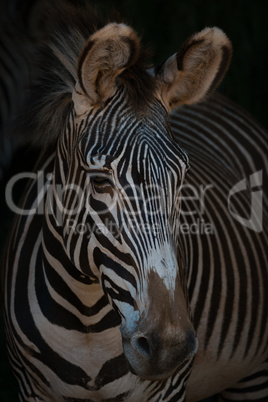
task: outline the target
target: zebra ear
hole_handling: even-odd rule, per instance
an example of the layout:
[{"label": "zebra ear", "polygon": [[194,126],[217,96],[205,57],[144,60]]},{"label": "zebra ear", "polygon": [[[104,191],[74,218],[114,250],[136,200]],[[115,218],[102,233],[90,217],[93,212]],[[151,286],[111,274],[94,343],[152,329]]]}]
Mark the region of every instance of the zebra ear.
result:
[{"label": "zebra ear", "polygon": [[175,105],[190,104],[197,103],[213,92],[219,84],[224,76],[229,66],[232,54],[232,47],[231,43],[225,34],[218,28],[207,28],[189,38],[178,53],[172,56],[162,65],[154,70],[159,81],[161,97],[168,109],[172,109]]},{"label": "zebra ear", "polygon": [[89,100],[92,105],[101,105],[115,92],[116,86],[116,78],[122,71],[135,63],[140,53],[140,42],[135,32],[129,26],[122,24],[112,23],[107,25],[103,28],[90,36],[80,55],[78,62],[78,80],[80,87]]}]

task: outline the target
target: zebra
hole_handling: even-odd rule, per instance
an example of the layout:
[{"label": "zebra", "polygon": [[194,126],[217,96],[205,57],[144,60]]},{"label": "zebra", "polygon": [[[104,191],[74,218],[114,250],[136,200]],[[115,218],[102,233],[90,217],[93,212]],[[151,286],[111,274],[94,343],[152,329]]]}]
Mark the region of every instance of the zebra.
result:
[{"label": "zebra", "polygon": [[[24,401],[196,401],[219,392],[221,400],[265,401],[268,395],[267,362],[267,284],[266,251],[265,214],[260,218],[261,205],[260,198],[248,227],[242,219],[251,200],[241,190],[237,201],[229,197],[230,212],[224,202],[230,193],[234,197],[243,186],[245,176],[253,175],[252,183],[258,186],[265,161],[264,131],[228,100],[216,95],[201,103],[219,84],[229,66],[232,50],[231,42],[219,28],[207,28],[189,38],[178,52],[157,68],[151,69],[136,32],[126,24],[112,23],[95,28],[90,11],[68,6],[62,12],[40,60],[40,76],[34,89],[28,126],[35,129],[36,140],[44,149],[28,184],[6,247],[1,290],[9,358],[20,387],[19,398]],[[193,233],[198,220],[211,226]],[[176,110],[169,119],[170,111],[180,105],[190,105]],[[6,192],[7,200],[12,190],[8,184]]]}]

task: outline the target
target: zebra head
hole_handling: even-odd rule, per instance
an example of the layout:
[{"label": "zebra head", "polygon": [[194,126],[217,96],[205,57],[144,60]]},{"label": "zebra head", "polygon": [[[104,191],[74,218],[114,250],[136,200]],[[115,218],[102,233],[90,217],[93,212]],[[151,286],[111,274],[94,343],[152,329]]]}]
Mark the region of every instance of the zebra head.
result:
[{"label": "zebra head", "polygon": [[230,61],[231,45],[225,35],[217,28],[206,29],[190,38],[179,52],[153,71],[145,68],[139,39],[132,29],[122,24],[109,24],[89,38],[79,57],[77,73],[78,80],[73,93],[73,108],[65,132],[60,141],[59,151],[63,162],[62,179],[65,184],[75,183],[81,191],[80,207],[75,216],[76,225],[83,223],[85,231],[69,230],[70,212],[76,203],[73,195],[65,197],[63,224],[64,240],[68,256],[81,273],[99,282],[110,303],[121,319],[120,327],[124,352],[132,372],[145,379],[161,380],[171,375],[176,369],[192,359],[197,349],[197,340],[188,310],[183,259],[178,251],[178,234],[177,227],[180,210],[180,191],[188,165],[187,156],[173,139],[168,122],[169,111],[176,105],[196,103],[214,89],[224,75]]}]

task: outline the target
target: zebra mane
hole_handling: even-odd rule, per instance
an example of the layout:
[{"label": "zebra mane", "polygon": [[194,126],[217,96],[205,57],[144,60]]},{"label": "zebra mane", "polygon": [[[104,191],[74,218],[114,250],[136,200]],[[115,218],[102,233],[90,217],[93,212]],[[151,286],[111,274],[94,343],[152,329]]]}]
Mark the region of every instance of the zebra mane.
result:
[{"label": "zebra mane", "polygon": [[[42,146],[56,141],[65,124],[66,118],[72,106],[72,93],[77,80],[77,64],[79,56],[89,36],[111,21],[104,21],[99,18],[92,6],[88,5],[82,6],[77,6],[64,2],[56,3],[58,5],[47,11],[47,19],[49,23],[48,36],[40,47],[36,62],[34,78],[27,92],[21,112],[16,121],[15,133],[24,136],[23,140],[35,143]],[[149,67],[147,60],[150,54],[142,48],[139,59],[135,65],[121,74],[119,82],[127,88],[134,107],[141,108],[141,104],[150,98],[154,86],[152,77],[146,71]]]}]

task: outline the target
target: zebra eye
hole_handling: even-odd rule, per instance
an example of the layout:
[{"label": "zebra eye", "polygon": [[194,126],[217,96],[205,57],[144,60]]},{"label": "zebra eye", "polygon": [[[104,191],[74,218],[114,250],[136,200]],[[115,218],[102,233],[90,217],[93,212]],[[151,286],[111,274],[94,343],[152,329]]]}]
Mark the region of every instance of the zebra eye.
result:
[{"label": "zebra eye", "polygon": [[106,176],[98,175],[100,176],[92,176],[91,178],[91,182],[94,186],[98,187],[111,186],[113,184],[110,178]]}]

